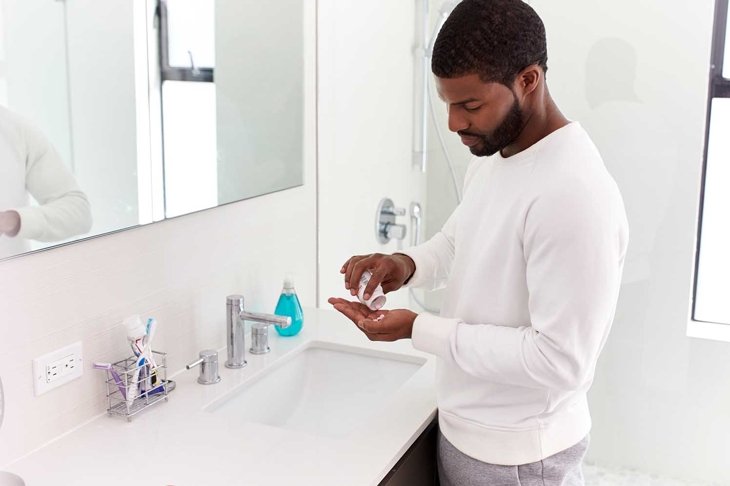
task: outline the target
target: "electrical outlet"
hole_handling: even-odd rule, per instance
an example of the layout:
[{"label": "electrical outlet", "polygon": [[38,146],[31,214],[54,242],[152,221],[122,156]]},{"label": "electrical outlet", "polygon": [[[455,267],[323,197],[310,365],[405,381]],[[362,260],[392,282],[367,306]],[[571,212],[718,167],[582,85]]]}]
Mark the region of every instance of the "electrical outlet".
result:
[{"label": "electrical outlet", "polygon": [[82,376],[83,372],[82,343],[78,342],[47,354],[33,360],[33,368],[35,395],[37,396],[66,383],[74,379]]},{"label": "electrical outlet", "polygon": [[52,383],[68,375],[73,374],[78,363],[74,354],[67,355],[59,360],[52,362],[46,365],[46,379],[47,383]]}]

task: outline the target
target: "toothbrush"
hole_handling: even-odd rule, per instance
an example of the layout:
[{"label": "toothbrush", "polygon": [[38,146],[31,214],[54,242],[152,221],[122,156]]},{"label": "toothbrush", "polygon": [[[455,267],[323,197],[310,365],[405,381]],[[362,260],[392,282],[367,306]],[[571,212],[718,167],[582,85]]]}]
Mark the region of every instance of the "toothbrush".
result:
[{"label": "toothbrush", "polygon": [[146,326],[146,333],[143,340],[143,349],[140,353],[146,357],[149,369],[148,378],[150,387],[158,382],[156,370],[157,366],[152,353],[152,343],[157,327],[157,321],[154,317],[149,317]]},{"label": "toothbrush", "polygon": [[147,348],[147,360],[151,363],[153,368],[157,366],[152,355],[151,344],[155,334],[157,326],[157,321],[154,317],[149,317],[147,322],[146,329],[146,333],[143,341],[143,345]]},{"label": "toothbrush", "polygon": [[167,380],[154,388],[148,392],[148,395],[153,395],[166,392],[167,391],[168,393],[175,389],[175,380]]},{"label": "toothbrush", "polygon": [[139,344],[140,339],[136,339],[138,340],[130,341],[130,346],[135,356],[135,357],[139,357],[141,353],[141,348]]},{"label": "toothbrush", "polygon": [[137,358],[134,369],[131,376],[132,383],[128,385],[126,398],[128,407],[130,407],[141,392],[152,389],[152,385],[158,381],[154,370],[156,366],[152,357],[151,348],[151,339],[154,334],[156,326],[156,320],[153,318],[148,318],[145,326],[142,321],[139,315],[134,315],[129,317],[124,321],[127,331],[127,337]]},{"label": "toothbrush", "polygon": [[154,335],[156,328],[157,322],[155,318],[151,317],[149,317],[147,322],[146,329],[146,333],[149,337],[150,341],[154,336]]},{"label": "toothbrush", "polygon": [[144,362],[144,357],[140,356],[136,362],[136,366],[132,374],[131,381],[128,385],[126,400],[128,408],[131,407],[135,400],[139,394],[140,374],[141,368]]},{"label": "toothbrush", "polygon": [[140,343],[144,338],[146,334],[146,326],[143,324],[139,315],[133,315],[123,320],[127,331],[127,338],[131,346],[134,353],[137,358],[141,353],[142,347]]},{"label": "toothbrush", "polygon": [[148,370],[149,366],[143,357],[140,361],[139,371],[140,369],[139,378],[139,383],[138,396],[143,396],[147,395],[147,390],[151,389],[151,385],[148,374]]},{"label": "toothbrush", "polygon": [[93,362],[93,368],[105,370],[109,371],[117,386],[124,400],[126,400],[126,389],[123,382],[120,377],[116,370],[112,367],[111,363],[107,363]]}]

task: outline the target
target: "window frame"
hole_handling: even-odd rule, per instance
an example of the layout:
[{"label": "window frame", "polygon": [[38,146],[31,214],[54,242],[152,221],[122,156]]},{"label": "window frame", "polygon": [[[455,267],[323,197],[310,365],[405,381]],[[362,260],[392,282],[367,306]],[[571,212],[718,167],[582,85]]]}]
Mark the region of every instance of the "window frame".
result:
[{"label": "window frame", "polygon": [[161,84],[165,81],[213,82],[214,82],[214,68],[198,68],[193,65],[189,68],[174,67],[169,65],[169,35],[167,5],[167,0],[159,0],[157,8],[157,17],[159,24],[159,61],[161,76]]},{"label": "window frame", "polygon": [[699,264],[700,260],[703,218],[705,199],[705,190],[709,141],[713,100],[717,98],[730,98],[730,79],[723,76],[724,61],[728,19],[728,9],[730,0],[716,0],[715,5],[713,33],[711,48],[708,95],[706,114],[705,134],[698,214],[695,253],[691,314],[691,321],[725,325],[730,325],[730,322],[721,323],[696,319],[696,308],[698,285]]}]

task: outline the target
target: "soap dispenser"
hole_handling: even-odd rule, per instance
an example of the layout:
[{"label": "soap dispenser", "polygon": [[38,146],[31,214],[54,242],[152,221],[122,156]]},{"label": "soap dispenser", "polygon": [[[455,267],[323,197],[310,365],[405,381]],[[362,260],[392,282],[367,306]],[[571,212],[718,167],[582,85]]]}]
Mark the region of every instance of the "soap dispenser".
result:
[{"label": "soap dispenser", "polygon": [[303,324],[303,313],[302,308],[294,288],[293,278],[287,277],[284,281],[282,291],[275,309],[275,314],[281,316],[287,316],[291,318],[291,324],[285,328],[275,325],[275,328],[279,335],[284,336],[293,336],[297,334],[301,331]]}]

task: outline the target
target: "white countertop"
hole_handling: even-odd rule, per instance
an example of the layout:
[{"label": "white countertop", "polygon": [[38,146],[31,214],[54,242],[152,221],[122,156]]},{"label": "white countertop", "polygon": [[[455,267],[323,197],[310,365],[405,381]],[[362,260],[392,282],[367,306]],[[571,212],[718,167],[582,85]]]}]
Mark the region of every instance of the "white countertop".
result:
[{"label": "white countertop", "polygon": [[[29,486],[62,485],[114,486],[149,485],[201,486],[212,485],[377,485],[421,433],[435,417],[434,358],[413,349],[410,340],[387,343],[372,343],[352,324],[334,310],[305,309],[304,328],[298,336],[285,338],[270,330],[271,353],[258,356],[247,353],[248,366],[238,371],[224,368],[226,348],[219,349],[221,383],[213,385],[197,385],[198,368],[169,376],[178,384],[166,403],[160,403],[134,417],[130,423],[120,417],[101,416],[7,467],[8,471],[19,474]],[[323,341],[426,358],[427,362],[398,389],[388,401],[359,427],[342,439],[326,437],[249,422],[237,423],[234,428],[219,416],[204,410],[209,404],[238,389],[242,389],[265,370],[314,341]]]}]

